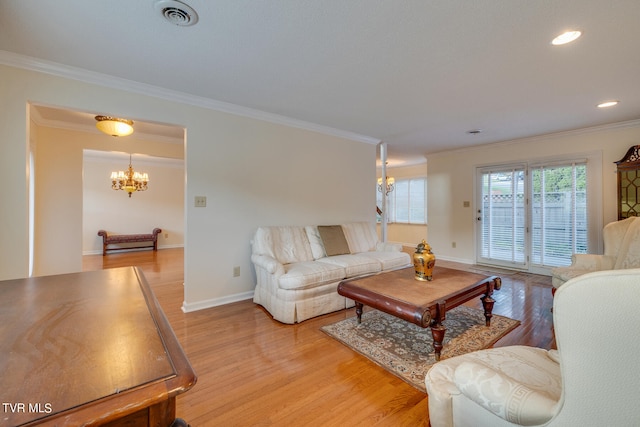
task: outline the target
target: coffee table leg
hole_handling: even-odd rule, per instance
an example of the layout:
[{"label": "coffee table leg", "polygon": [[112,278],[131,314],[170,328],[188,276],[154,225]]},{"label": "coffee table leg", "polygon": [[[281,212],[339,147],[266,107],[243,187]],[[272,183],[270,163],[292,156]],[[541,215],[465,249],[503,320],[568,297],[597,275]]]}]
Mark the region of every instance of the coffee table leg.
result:
[{"label": "coffee table leg", "polygon": [[484,313],[486,321],[486,326],[490,326],[492,316],[492,312],[495,301],[489,294],[485,294],[484,296],[480,298],[482,302],[484,310]]},{"label": "coffee table leg", "polygon": [[443,326],[442,321],[445,320],[445,315],[446,309],[444,303],[440,302],[436,304],[436,314],[431,323],[430,327],[432,335],[434,348],[435,352],[435,360],[439,362],[441,353],[443,347],[443,343],[446,330],[446,327]]},{"label": "coffee table leg", "polygon": [[442,324],[438,325],[432,325],[431,328],[435,353],[435,360],[438,361],[440,360],[440,357],[443,346],[443,342],[446,329]]},{"label": "coffee table leg", "polygon": [[355,302],[357,319],[357,324],[361,324],[361,319],[363,311],[363,304],[357,301]]},{"label": "coffee table leg", "polygon": [[501,289],[501,278],[495,277],[493,281],[487,282],[486,287],[486,291],[484,296],[480,298],[482,302],[484,308],[484,312],[486,321],[486,326],[490,326],[492,316],[492,312],[494,305],[495,301],[492,297],[493,291]]}]

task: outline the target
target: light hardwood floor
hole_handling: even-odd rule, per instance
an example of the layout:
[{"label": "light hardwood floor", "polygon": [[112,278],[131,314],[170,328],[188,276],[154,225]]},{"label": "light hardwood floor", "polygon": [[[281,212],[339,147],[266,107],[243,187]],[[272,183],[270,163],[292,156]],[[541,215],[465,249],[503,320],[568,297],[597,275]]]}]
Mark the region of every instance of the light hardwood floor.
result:
[{"label": "light hardwood floor", "polygon": [[[183,299],[183,249],[165,249],[156,251],[127,252],[84,256],[83,264],[84,271],[133,265],[140,266],[155,293],[198,376],[198,381],[193,389],[177,398],[177,415],[188,421],[192,427],[209,426],[428,426],[427,396],[320,331],[320,327],[355,315],[354,308],[322,316],[294,325],[285,325],[273,320],[266,311],[249,300],[185,314],[181,310]],[[522,325],[499,341],[496,346],[521,344],[553,348],[550,277],[505,271],[501,275],[503,288],[493,295],[496,301],[494,313],[522,320]],[[438,261],[438,265],[475,270],[481,267]],[[481,309],[480,300],[466,304]]]}]

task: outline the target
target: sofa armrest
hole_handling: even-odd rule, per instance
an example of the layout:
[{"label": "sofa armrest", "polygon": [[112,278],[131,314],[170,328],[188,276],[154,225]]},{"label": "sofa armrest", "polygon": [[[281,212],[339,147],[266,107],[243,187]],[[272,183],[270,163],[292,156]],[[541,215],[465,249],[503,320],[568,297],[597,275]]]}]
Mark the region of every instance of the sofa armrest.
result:
[{"label": "sofa armrest", "polygon": [[385,252],[397,252],[402,251],[402,244],[398,243],[380,242],[378,242],[376,246],[376,251]]},{"label": "sofa armrest", "polygon": [[460,393],[485,409],[510,422],[522,425],[535,425],[542,424],[551,419],[557,411],[558,402],[531,388],[485,365],[471,361],[464,361],[456,368],[454,374],[454,382]]},{"label": "sofa armrest", "polygon": [[284,266],[275,259],[271,257],[266,255],[262,255],[252,254],[251,259],[255,266],[262,268],[270,274],[274,274],[278,273],[280,274],[284,274]]},{"label": "sofa armrest", "polygon": [[615,262],[615,258],[611,256],[604,255],[588,254],[573,254],[571,268],[594,271],[610,270],[614,268]]}]

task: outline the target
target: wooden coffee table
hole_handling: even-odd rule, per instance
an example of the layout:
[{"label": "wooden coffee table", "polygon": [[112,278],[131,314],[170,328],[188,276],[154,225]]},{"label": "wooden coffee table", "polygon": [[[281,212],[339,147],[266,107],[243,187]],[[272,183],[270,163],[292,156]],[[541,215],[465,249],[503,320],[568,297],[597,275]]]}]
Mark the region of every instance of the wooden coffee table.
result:
[{"label": "wooden coffee table", "polygon": [[360,324],[364,304],[425,328],[430,326],[433,338],[436,359],[439,361],[446,329],[442,323],[445,319],[446,312],[476,297],[481,295],[487,325],[489,327],[495,300],[491,297],[494,290],[500,290],[502,280],[496,276],[490,276],[442,267],[435,267],[432,281],[419,281],[414,278],[414,267],[405,268],[342,281],[338,287],[338,293],[356,302],[357,320]]}]

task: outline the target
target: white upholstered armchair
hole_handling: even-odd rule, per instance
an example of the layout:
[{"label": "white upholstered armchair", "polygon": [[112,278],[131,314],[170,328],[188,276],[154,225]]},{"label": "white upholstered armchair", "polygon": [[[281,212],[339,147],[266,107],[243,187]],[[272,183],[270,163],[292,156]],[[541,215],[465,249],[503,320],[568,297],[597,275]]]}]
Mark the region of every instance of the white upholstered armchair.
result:
[{"label": "white upholstered armchair", "polygon": [[631,217],[624,220],[612,222],[606,225],[603,230],[604,250],[604,255],[594,254],[572,254],[572,265],[565,267],[559,267],[552,270],[552,284],[555,290],[568,280],[586,273],[597,271],[640,267],[640,217]]},{"label": "white upholstered armchair", "polygon": [[428,396],[431,427],[502,426],[640,426],[640,317],[637,312],[640,305],[640,268],[589,273],[566,282],[555,294],[553,312],[555,333],[558,349],[549,351],[525,346],[513,346],[483,350],[441,361],[430,369],[425,379]]}]

